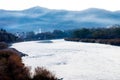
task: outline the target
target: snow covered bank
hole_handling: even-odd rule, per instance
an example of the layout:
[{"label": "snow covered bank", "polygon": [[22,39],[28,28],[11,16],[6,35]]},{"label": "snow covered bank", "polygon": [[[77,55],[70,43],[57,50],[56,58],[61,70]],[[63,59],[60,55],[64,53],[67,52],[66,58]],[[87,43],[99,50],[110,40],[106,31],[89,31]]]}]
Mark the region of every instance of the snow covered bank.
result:
[{"label": "snow covered bank", "polygon": [[64,80],[120,80],[120,47],[108,45],[93,43],[72,42],[61,40],[53,40],[51,41],[34,41],[17,43],[13,44],[12,48],[13,47],[20,51],[29,55],[30,56],[23,57],[23,62],[28,66],[32,66],[32,68],[34,68],[38,66],[43,66],[45,67],[54,73],[60,78],[64,78]]}]

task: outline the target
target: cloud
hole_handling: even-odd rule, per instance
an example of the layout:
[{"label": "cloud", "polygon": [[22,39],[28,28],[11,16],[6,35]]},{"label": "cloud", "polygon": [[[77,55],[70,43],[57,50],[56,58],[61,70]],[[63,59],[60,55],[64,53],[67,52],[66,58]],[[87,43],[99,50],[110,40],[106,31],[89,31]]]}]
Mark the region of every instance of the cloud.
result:
[{"label": "cloud", "polygon": [[120,10],[119,8],[120,4],[119,6],[119,0],[0,0],[0,7],[1,9],[14,10],[20,10],[29,8],[35,6],[40,6],[52,9],[60,9],[75,10],[81,10],[92,7],[99,8],[101,8],[114,11],[115,10]]}]

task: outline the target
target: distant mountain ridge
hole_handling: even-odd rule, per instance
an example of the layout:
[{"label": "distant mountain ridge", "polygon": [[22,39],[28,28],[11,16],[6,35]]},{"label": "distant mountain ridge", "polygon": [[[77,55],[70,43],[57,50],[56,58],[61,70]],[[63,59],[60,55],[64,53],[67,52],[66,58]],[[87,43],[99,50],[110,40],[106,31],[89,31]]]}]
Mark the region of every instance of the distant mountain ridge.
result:
[{"label": "distant mountain ridge", "polygon": [[36,30],[40,28],[43,30],[41,31],[50,31],[56,29],[64,30],[80,28],[87,27],[87,28],[96,27],[104,27],[116,24],[120,24],[120,11],[114,11],[116,12],[108,11],[103,9],[91,8],[84,10],[80,11],[76,11],[58,10],[43,8],[38,6],[29,9],[18,11],[12,11],[4,10],[0,10],[0,28],[2,28],[6,29],[10,31],[32,31]]}]

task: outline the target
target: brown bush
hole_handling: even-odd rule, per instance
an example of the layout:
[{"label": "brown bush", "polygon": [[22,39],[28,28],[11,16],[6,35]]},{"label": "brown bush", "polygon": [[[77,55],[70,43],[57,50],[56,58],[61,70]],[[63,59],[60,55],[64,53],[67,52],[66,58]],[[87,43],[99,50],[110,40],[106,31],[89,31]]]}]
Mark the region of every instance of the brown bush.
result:
[{"label": "brown bush", "polygon": [[57,79],[51,72],[46,69],[38,67],[35,69],[35,73],[33,77],[32,79],[31,76],[30,69],[24,66],[24,64],[22,62],[21,58],[18,54],[18,53],[12,50],[8,49],[2,49],[4,50],[0,50],[0,80],[57,80]]},{"label": "brown bush", "polygon": [[0,50],[0,80],[28,80],[30,77],[29,69],[26,67],[24,65],[21,60],[21,58],[18,54],[17,56],[17,53],[14,52],[9,50]]},{"label": "brown bush", "polygon": [[56,80],[58,79],[54,76],[56,75],[54,75],[49,71],[46,69],[42,67],[43,68],[38,67],[35,69],[35,73],[32,80]]}]

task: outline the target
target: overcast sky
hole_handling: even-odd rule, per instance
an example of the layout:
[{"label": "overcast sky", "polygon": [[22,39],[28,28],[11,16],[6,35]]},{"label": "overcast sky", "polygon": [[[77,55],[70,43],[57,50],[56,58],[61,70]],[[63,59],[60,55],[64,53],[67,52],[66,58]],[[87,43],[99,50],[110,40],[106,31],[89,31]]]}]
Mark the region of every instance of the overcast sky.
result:
[{"label": "overcast sky", "polygon": [[39,6],[51,9],[59,9],[74,10],[81,10],[89,8],[100,8],[113,11],[120,10],[120,0],[0,0],[0,9],[13,10],[21,10],[36,6]]}]

